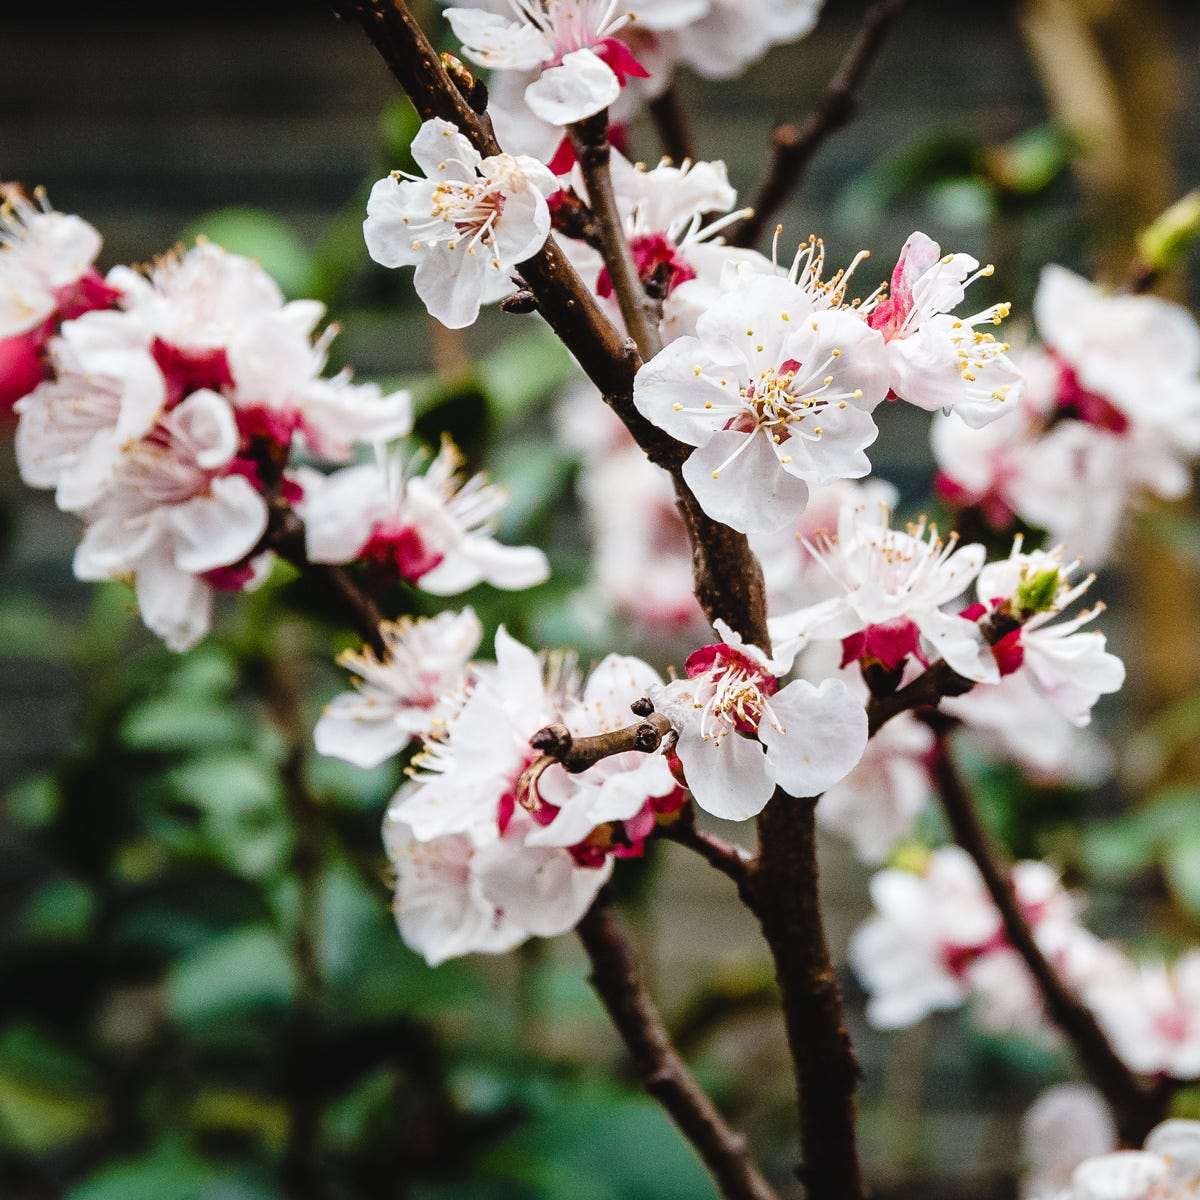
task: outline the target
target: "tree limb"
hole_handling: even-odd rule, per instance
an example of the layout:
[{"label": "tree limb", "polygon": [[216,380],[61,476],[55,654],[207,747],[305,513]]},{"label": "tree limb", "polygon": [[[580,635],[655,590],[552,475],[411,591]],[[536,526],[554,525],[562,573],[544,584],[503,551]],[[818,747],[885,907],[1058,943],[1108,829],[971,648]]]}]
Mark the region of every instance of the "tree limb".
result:
[{"label": "tree limb", "polygon": [[663,147],[663,153],[678,165],[687,160],[695,161],[697,157],[693,133],[676,83],[671,83],[656,97],[650,100],[647,106]]},{"label": "tree limb", "polygon": [[741,247],[753,246],[760,238],[768,224],[799,186],[813,157],[828,138],[852,119],[858,108],[858,90],[895,20],[901,15],[909,0],[878,0],[867,11],[857,33],[823,95],[802,126],[781,123],[774,132],[772,165],[753,202],[753,214],[727,232],[726,242]]},{"label": "tree limb", "polygon": [[771,950],[782,995],[784,1019],[800,1101],[800,1133],[802,1164],[797,1172],[813,1200],[862,1200],[866,1194],[856,1147],[856,1089],[861,1072],[846,1025],[836,971],[826,942],[820,906],[816,850],[815,811],[817,797],[798,799],[778,789],[758,818],[759,856],[750,866],[746,895]]},{"label": "tree limb", "polygon": [[776,1200],[775,1193],[749,1158],[745,1136],[731,1129],[698,1084],[671,1043],[662,1019],[643,983],[635,957],[602,893],[578,926],[577,933],[591,963],[591,982],[641,1074],[646,1089],[663,1105],[711,1173],[725,1200]]},{"label": "tree limb", "polygon": [[695,852],[732,880],[739,889],[739,894],[743,893],[749,879],[751,856],[736,846],[698,829],[695,824],[694,810],[685,806],[674,823],[660,825],[659,830],[661,836]]}]

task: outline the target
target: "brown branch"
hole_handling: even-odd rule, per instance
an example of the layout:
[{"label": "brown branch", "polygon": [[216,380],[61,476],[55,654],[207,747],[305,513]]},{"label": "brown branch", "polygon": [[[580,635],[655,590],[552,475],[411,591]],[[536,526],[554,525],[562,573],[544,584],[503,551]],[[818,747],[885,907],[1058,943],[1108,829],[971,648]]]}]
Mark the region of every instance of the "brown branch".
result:
[{"label": "brown branch", "polygon": [[612,731],[596,735],[579,737],[573,735],[565,725],[556,723],[543,727],[530,738],[530,745],[544,757],[561,764],[570,773],[581,773],[605,758],[627,752],[652,753],[660,748],[663,741],[673,730],[669,719],[663,715],[650,711],[643,721]]},{"label": "brown branch", "polygon": [[726,239],[729,244],[742,247],[752,246],[759,240],[770,221],[800,185],[812,159],[827,139],[851,120],[858,109],[858,90],[893,24],[907,5],[908,0],[878,0],[867,11],[857,33],[823,95],[802,126],[781,123],[774,132],[772,165],[753,202],[753,214],[727,232]]},{"label": "brown branch", "polygon": [[1071,1045],[1088,1079],[1104,1096],[1114,1112],[1123,1143],[1140,1148],[1147,1133],[1164,1117],[1171,1086],[1146,1086],[1118,1056],[1091,1010],[1073,993],[1042,952],[1020,908],[1011,881],[1009,868],[1003,866],[980,821],[975,805],[950,756],[945,726],[935,718],[932,722],[938,734],[932,761],[933,774],[955,841],[972,857],[1001,916],[1008,942],[1022,958],[1036,983],[1048,1016]]},{"label": "brown branch", "polygon": [[746,897],[759,922],[774,959],[783,1002],[785,1025],[800,1101],[800,1134],[802,1165],[797,1172],[814,1200],[863,1200],[865,1192],[856,1146],[856,1088],[861,1072],[846,1025],[836,972],[826,942],[819,900],[815,823],[816,798],[795,798],[778,789],[758,818],[759,856],[750,866]]},{"label": "brown branch", "polygon": [[569,133],[586,187],[588,203],[599,234],[601,252],[625,323],[643,359],[649,359],[663,347],[659,328],[660,308],[647,293],[637,270],[619,210],[611,176],[607,109],[569,127]]},{"label": "brown branch", "polygon": [[776,1200],[775,1193],[749,1158],[745,1136],[730,1129],[672,1045],[662,1020],[641,979],[638,964],[602,892],[576,930],[591,963],[591,982],[641,1074],[646,1089],[663,1105],[711,1173],[725,1200]]},{"label": "brown branch", "polygon": [[675,83],[671,83],[661,94],[650,101],[647,107],[661,141],[664,154],[678,164],[686,160],[694,161],[697,157],[692,129],[679,92]]},{"label": "brown branch", "polygon": [[[944,660],[938,660],[908,684],[894,692],[886,694],[873,694],[867,705],[870,737],[875,735],[881,727],[901,712],[926,708],[937,708],[942,699],[966,694],[976,686],[975,682],[959,674]],[[989,645],[993,645],[1020,627],[1022,621],[1003,611],[997,610],[979,622],[980,631]]]}]

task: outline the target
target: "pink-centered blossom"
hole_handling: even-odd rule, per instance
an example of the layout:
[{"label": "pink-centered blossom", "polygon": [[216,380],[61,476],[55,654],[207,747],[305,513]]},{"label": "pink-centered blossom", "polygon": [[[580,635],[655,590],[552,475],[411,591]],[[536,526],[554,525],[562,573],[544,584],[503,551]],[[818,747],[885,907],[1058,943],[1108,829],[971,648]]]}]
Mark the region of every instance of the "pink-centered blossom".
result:
[{"label": "pink-centered blossom", "polygon": [[723,640],[695,652],[686,662],[687,677],[650,692],[657,708],[670,719],[678,734],[676,751],[696,804],[717,816],[733,820],[748,820],[763,809],[777,787],[795,797],[815,796],[844,778],[861,758],[868,739],[865,708],[840,679],[825,679],[819,686],[797,679],[780,688],[776,677],[785,669],[718,620],[715,630]]},{"label": "pink-centered blossom", "polygon": [[771,635],[781,657],[793,656],[811,642],[836,639],[843,641],[844,662],[874,658],[890,668],[900,666],[909,656],[925,658],[925,644],[957,672],[973,680],[998,679],[997,665],[975,622],[941,608],[963,592],[982,569],[986,550],[979,544],[959,546],[955,534],[943,543],[934,527],[922,521],[903,530],[891,529],[887,509],[847,505],[840,513],[837,531],[820,533],[807,547],[838,587],[837,595],[770,621]]},{"label": "pink-centered blossom", "polygon": [[808,500],[808,485],[864,476],[871,470],[865,451],[879,432],[870,414],[887,391],[887,367],[883,339],[850,310],[836,307],[818,309],[810,292],[788,279],[754,274],[737,284],[697,320],[696,336],[678,338],[640,369],[635,381],[634,403],[645,417],[684,443],[695,447],[682,474],[707,514],[745,533],[770,532],[794,521]]},{"label": "pink-centered blossom", "polygon": [[992,333],[1010,312],[1008,304],[996,304],[969,316],[955,317],[951,311],[964,301],[966,288],[979,277],[992,274],[992,268],[963,253],[942,255],[938,244],[919,231],[908,238],[892,277],[890,295],[870,302],[867,322],[881,333],[887,345],[891,394],[924,409],[957,413],[971,427],[984,426],[1017,407],[1021,390],[1021,374],[1007,354],[1009,347]]},{"label": "pink-centered blossom", "polygon": [[47,377],[43,354],[57,324],[92,310],[110,307],[120,297],[117,289],[106,284],[93,265],[102,245],[99,233],[82,218],[54,211],[42,193],[36,195],[36,205],[17,189],[0,190],[0,334],[0,410],[6,410]]},{"label": "pink-centered blossom", "polygon": [[468,679],[468,664],[479,645],[483,629],[473,610],[468,607],[460,613],[446,612],[432,618],[405,618],[379,626],[386,653],[381,660],[369,646],[360,652],[346,651],[337,660],[356,676],[354,690],[337,695],[326,708],[313,731],[317,752],[339,758],[363,768],[373,768],[403,750],[414,738],[433,729],[457,700],[457,692]]},{"label": "pink-centered blossom", "polygon": [[312,562],[339,563],[368,559],[435,595],[454,595],[483,582],[505,589],[524,589],[546,580],[550,569],[544,554],[534,547],[506,547],[492,537],[495,519],[507,503],[507,494],[480,475],[463,478],[461,453],[446,439],[423,473],[417,473],[414,461],[406,465],[399,452],[379,450],[375,461],[341,469],[325,477],[307,471],[303,476],[307,552]]},{"label": "pink-centered blossom", "polygon": [[[210,625],[213,587],[208,577],[215,573],[218,587],[226,583],[221,571],[238,564],[252,552],[267,528],[267,508],[262,496],[243,475],[229,471],[240,443],[236,420],[228,401],[209,390],[196,391],[163,416],[144,437],[123,452],[113,483],[87,512],[88,526],[74,559],[75,574],[85,580],[132,578],[144,621],[172,650],[185,651],[207,632]],[[252,582],[252,569],[243,581]]]},{"label": "pink-centered blossom", "polygon": [[425,121],[410,146],[412,156],[426,178],[394,172],[373,186],[362,230],[370,256],[384,267],[415,266],[414,287],[430,313],[450,329],[472,325],[482,305],[499,299],[512,289],[511,270],[540,250],[549,234],[551,221],[547,198],[559,185],[547,168],[531,157],[500,154],[484,158],[450,122],[437,118]]},{"label": "pink-centered blossom", "polygon": [[649,27],[661,29],[687,22],[704,11],[707,0],[638,0],[631,10],[621,8],[617,0],[508,0],[507,13],[460,7],[447,8],[445,15],[463,46],[463,55],[479,65],[499,70],[537,73],[524,89],[524,102],[537,118],[554,126],[566,126],[606,109],[615,102],[628,78],[644,78],[649,74],[625,42],[614,36],[633,21],[645,21]]}]

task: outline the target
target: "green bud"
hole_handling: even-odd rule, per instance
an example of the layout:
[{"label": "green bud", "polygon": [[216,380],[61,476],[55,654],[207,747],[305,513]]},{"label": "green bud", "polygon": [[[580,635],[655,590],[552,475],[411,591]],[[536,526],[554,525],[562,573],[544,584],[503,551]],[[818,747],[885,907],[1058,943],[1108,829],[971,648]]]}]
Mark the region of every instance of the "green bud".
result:
[{"label": "green bud", "polygon": [[1139,255],[1148,268],[1154,271],[1167,270],[1180,260],[1200,234],[1200,189],[1186,195],[1170,207],[1138,236]]},{"label": "green bud", "polygon": [[1023,576],[1017,590],[1016,605],[1020,615],[1029,615],[1053,609],[1061,581],[1060,571],[1056,568],[1049,568],[1032,574],[1027,573]]}]

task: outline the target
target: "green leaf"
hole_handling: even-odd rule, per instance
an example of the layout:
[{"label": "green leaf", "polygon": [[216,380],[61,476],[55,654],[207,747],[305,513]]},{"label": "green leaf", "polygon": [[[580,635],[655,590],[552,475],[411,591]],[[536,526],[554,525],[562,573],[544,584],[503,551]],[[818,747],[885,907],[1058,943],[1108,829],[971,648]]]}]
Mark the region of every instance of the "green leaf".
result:
[{"label": "green leaf", "polygon": [[251,926],[222,935],[204,944],[177,964],[168,976],[165,992],[165,1005],[169,1014],[182,1024],[205,1030],[211,1030],[248,1013],[279,1015],[292,1004],[294,984],[290,960],[274,930],[264,926]]},{"label": "green leaf", "polygon": [[1200,831],[1194,827],[1189,833],[1172,840],[1166,844],[1163,864],[1167,881],[1175,898],[1195,918],[1200,918]]},{"label": "green leaf", "polygon": [[245,717],[229,705],[199,704],[192,698],[168,693],[148,699],[130,710],[120,728],[119,735],[123,743],[132,750],[148,753],[181,752],[209,746],[224,745],[237,740],[245,731]]},{"label": "green leaf", "polygon": [[96,898],[90,888],[75,879],[61,878],[47,883],[33,895],[21,914],[20,931],[26,938],[53,941],[77,941],[88,933],[97,908]]},{"label": "green leaf", "polygon": [[0,658],[62,663],[74,661],[78,653],[79,638],[72,627],[54,615],[39,598],[28,595],[11,595],[0,599]]},{"label": "green leaf", "polygon": [[93,1131],[103,1119],[103,1106],[94,1091],[94,1076],[88,1066],[30,1024],[10,1027],[0,1040],[0,1141],[32,1153],[42,1153],[71,1142]]},{"label": "green leaf", "polygon": [[41,828],[52,822],[59,811],[62,801],[61,790],[55,776],[48,774],[40,774],[22,780],[10,789],[5,798],[5,811],[9,820],[14,824],[29,829]]},{"label": "green leaf", "polygon": [[281,869],[291,849],[293,836],[283,798],[281,783],[271,766],[257,757],[235,753],[212,753],[193,760],[169,772],[166,778],[167,787],[177,798],[195,807],[202,815],[202,832],[221,862],[246,878],[263,878]]},{"label": "green leaf", "polygon": [[526,335],[509,339],[486,359],[480,373],[493,408],[502,423],[510,422],[523,415],[550,393],[566,385],[577,373],[568,353],[548,328],[539,326]]},{"label": "green leaf", "polygon": [[67,1200],[211,1200],[216,1200],[217,1192],[209,1190],[220,1181],[217,1172],[175,1140],[171,1138],[142,1156],[105,1166],[67,1194]]}]

